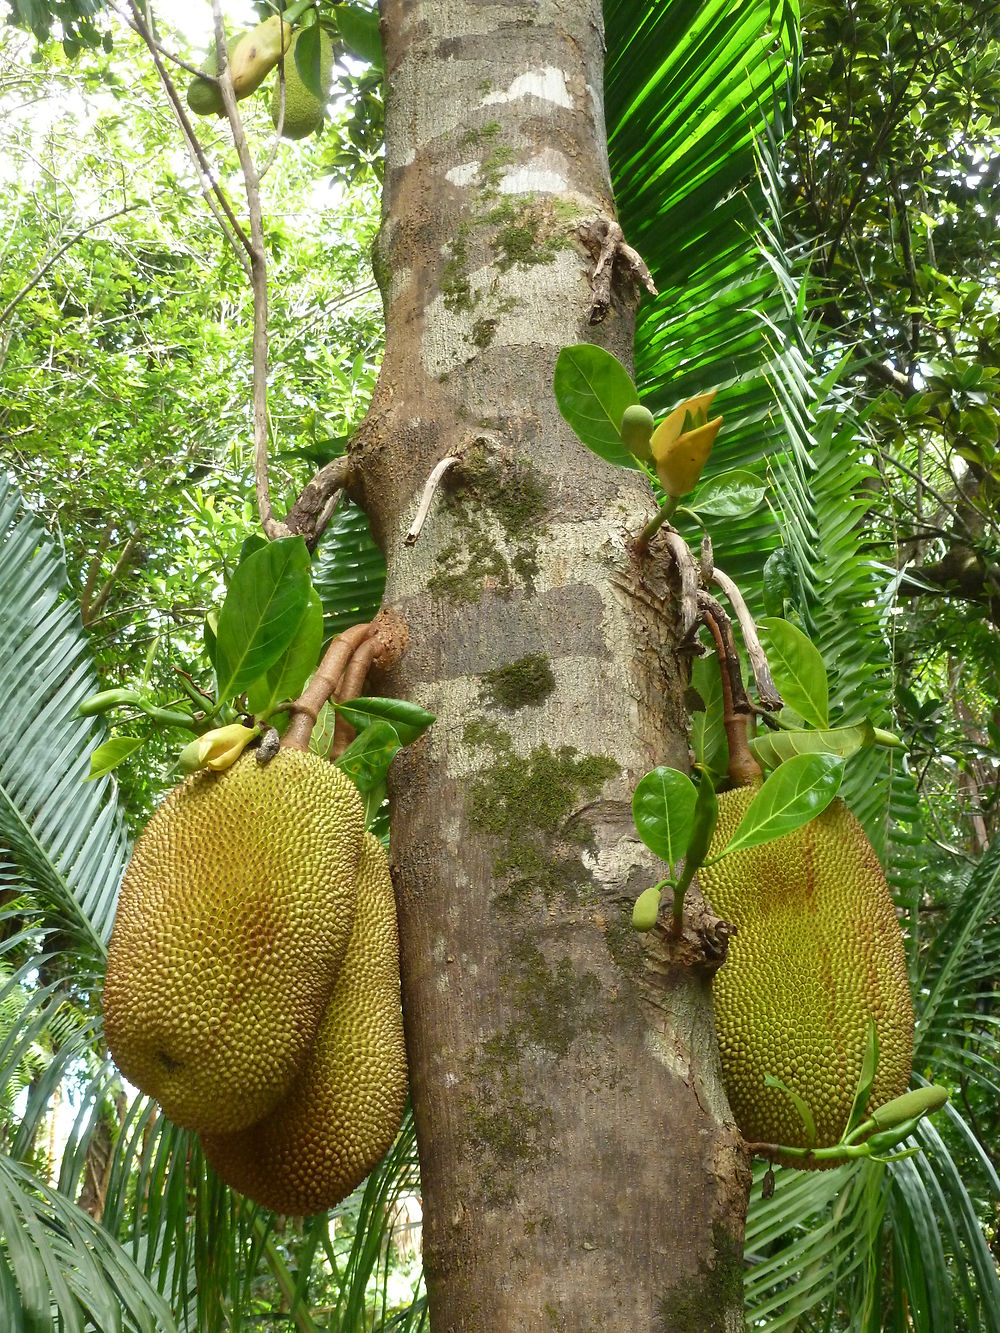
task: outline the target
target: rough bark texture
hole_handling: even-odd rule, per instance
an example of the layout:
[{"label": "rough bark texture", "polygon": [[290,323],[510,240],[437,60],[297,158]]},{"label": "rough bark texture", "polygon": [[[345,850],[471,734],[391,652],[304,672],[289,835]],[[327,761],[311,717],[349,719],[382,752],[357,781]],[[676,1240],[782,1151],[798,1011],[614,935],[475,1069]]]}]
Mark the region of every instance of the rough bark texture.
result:
[{"label": "rough bark texture", "polygon": [[[627,540],[651,511],[646,483],[591,456],[560,419],[551,386],[559,348],[589,339],[590,261],[576,226],[612,211],[602,104],[602,18],[599,0],[382,0],[388,74],[386,190],[376,269],[387,309],[387,355],[358,453],[362,498],[389,563],[386,603],[409,624],[410,651],[378,688],[420,702],[438,715],[430,734],[396,760],[392,789],[393,859],[400,917],[406,1028],[423,1179],[425,1256],[433,1332],[742,1329],[741,1249],[749,1172],[719,1081],[709,982],[725,946],[697,901],[682,941],[634,935],[629,918],[635,895],[660,875],[633,830],[629,800],[636,780],[655,763],[688,764],[682,697],[688,666],[676,633],[671,567],[660,544],[637,566]],[[432,466],[452,452],[463,457],[446,475],[417,544],[402,544]],[[633,293],[624,292],[596,336],[624,360],[630,358]]]}]

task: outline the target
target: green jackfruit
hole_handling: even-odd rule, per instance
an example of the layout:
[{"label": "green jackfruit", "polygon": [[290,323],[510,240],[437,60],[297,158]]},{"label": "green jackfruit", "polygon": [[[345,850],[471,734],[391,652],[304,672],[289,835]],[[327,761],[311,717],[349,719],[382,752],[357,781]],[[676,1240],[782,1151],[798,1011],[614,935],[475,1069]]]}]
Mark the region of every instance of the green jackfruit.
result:
[{"label": "green jackfruit", "polygon": [[[189,83],[186,93],[186,100],[191,110],[199,116],[220,115],[225,110],[219,85],[213,79],[196,77]],[[200,67],[201,73],[215,77],[218,73],[218,62],[217,51],[213,40],[206,58]],[[237,36],[227,40],[227,50],[230,61],[241,36]]]},{"label": "green jackfruit", "polygon": [[398,942],[393,888],[384,851],[372,834],[366,834],[358,885],[358,898],[353,935],[315,1044],[307,1062],[286,1096],[265,1120],[237,1134],[201,1135],[208,1163],[233,1188],[272,1210],[294,1216],[328,1209],[352,1191],[387,1152],[398,1130],[404,1109],[407,1081],[400,998]]},{"label": "green jackfruit", "polygon": [[262,767],[249,752],[223,773],[197,772],[169,794],[140,836],[124,878],[109,950],[104,999],[105,1028],[110,1051],[123,1074],[158,1102],[175,1123],[197,1130],[232,1132],[263,1118],[277,1103],[307,1060],[353,930],[358,876],[364,836],[363,806],[355,786],[340,770],[313,754],[287,749]]},{"label": "green jackfruit", "polygon": [[[748,1141],[783,1144],[793,1147],[828,1147],[839,1141],[848,1120],[861,1069],[870,1015],[878,1029],[879,1063],[868,1104],[871,1109],[905,1092],[909,1080],[913,1043],[913,1013],[901,931],[881,867],[858,822],[839,798],[807,825],[772,842],[732,854],[698,871],[699,885],[716,912],[739,927],[712,988],[724,1083],[738,1127]],[[722,794],[710,855],[718,855],[737,827],[757,789],[748,785]],[[779,1088],[764,1085],[769,1073],[808,1103],[816,1123],[816,1141],[812,1146],[790,1098]]]},{"label": "green jackfruit", "polygon": [[[332,40],[325,29],[320,29],[320,85],[324,90],[324,96],[320,99],[303,82],[294,58],[297,41],[304,30],[297,30],[293,36],[291,48],[284,62],[285,88],[285,109],[281,137],[291,140],[303,139],[318,130],[322,123],[332,71],[334,49]],[[271,100],[271,117],[276,129],[279,122],[280,96],[280,79],[276,78]]]},{"label": "green jackfruit", "polygon": [[[272,16],[252,29],[226,40],[230,72],[237,101],[243,100],[257,89],[277,63],[282,52],[290,47],[292,29],[277,16]],[[220,86],[212,79],[194,77],[186,91],[186,100],[193,113],[203,116],[223,114],[224,106]],[[213,38],[207,57],[200,67],[202,74],[214,76],[218,74],[218,58]]]}]

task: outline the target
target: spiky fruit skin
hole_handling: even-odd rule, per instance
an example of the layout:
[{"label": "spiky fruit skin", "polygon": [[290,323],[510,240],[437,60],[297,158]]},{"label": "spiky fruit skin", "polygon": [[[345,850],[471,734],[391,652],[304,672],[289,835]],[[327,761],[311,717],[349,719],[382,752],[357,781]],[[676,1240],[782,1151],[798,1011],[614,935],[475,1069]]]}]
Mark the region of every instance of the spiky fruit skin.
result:
[{"label": "spiky fruit skin", "polygon": [[[806,1133],[792,1102],[780,1089],[764,1086],[766,1073],[778,1078],[810,1105],[816,1122],[818,1148],[838,1142],[849,1116],[865,1050],[869,1013],[875,1021],[879,1042],[878,1068],[868,1105],[873,1108],[905,1091],[909,1080],[913,1045],[913,1014],[902,935],[882,870],[861,826],[839,798],[811,823],[770,843],[733,854],[698,872],[699,885],[716,912],[739,927],[712,988],[724,1082],[736,1123],[746,1140],[806,1148]],[[757,788],[741,787],[719,796],[719,820],[709,855],[720,852],[741,820]]]},{"label": "spiky fruit skin", "polygon": [[223,773],[197,772],[170,793],[141,834],[124,877],[109,952],[103,1003],[108,1046],[121,1072],[160,1104],[176,1124],[198,1130],[233,1131],[259,1120],[273,1108],[305,1062],[320,1025],[353,929],[357,880],[364,836],[363,807],[355,786],[340,770],[316,756],[288,749],[261,767],[250,752]]},{"label": "spiky fruit skin", "polygon": [[299,1216],[325,1210],[349,1194],[384,1156],[399,1129],[405,1105],[407,1078],[400,998],[398,940],[393,889],[385,853],[375,837],[366,833],[359,882],[354,932],[310,1058],[285,1098],[265,1120],[234,1135],[201,1135],[208,1163],[233,1188],[275,1212]]},{"label": "spiky fruit skin", "polygon": [[[327,97],[318,98],[303,82],[295,62],[295,47],[302,30],[296,30],[284,62],[285,86],[285,108],[281,134],[284,139],[295,140],[306,138],[321,127]],[[320,32],[320,84],[325,90],[329,87],[334,51],[332,39],[324,29]],[[271,118],[276,129],[279,121],[280,97],[280,81],[276,78],[271,101]]]}]

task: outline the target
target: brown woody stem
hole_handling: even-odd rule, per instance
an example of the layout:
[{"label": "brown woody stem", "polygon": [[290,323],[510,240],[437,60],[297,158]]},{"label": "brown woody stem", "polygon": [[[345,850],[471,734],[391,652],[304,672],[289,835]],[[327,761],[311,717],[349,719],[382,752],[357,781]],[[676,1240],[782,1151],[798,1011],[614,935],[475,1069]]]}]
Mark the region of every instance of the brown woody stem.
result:
[{"label": "brown woody stem", "polygon": [[[364,686],[368,671],[380,648],[379,640],[373,636],[363,641],[354,652],[347,664],[336,693],[337,702],[341,703],[359,696]],[[339,758],[350,743],[355,734],[354,728],[338,714],[336,719],[331,754],[331,758]]]},{"label": "brown woody stem", "polygon": [[739,683],[739,692],[745,696],[739,674],[739,663],[730,621],[717,603],[711,608],[704,603],[715,601],[704,593],[701,600],[703,617],[714,638],[720,670],[724,708],[724,722],[729,750],[729,777],[736,786],[748,785],[761,777],[762,769],[749,751],[747,733],[747,711],[736,712],[733,684],[735,663],[735,678]]},{"label": "brown woody stem", "polygon": [[347,630],[332,641],[305,691],[290,707],[291,719],[280,742],[283,748],[307,750],[314,725],[323,706],[335,693],[354,652],[373,631],[373,623],[366,623]]}]

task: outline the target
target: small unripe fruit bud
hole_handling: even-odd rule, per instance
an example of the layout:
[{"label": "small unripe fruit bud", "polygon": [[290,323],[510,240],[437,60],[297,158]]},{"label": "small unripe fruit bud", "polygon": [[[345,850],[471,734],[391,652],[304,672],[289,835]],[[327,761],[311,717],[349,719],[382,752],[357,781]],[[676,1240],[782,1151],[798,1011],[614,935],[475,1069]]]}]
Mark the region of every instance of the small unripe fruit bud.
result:
[{"label": "small unripe fruit bud", "polygon": [[658,918],[661,896],[661,891],[655,887],[650,887],[640,894],[634,906],[632,918],[633,927],[638,931],[644,932],[652,929],[656,924]]},{"label": "small unripe fruit bud", "polygon": [[214,771],[221,771],[231,766],[241,754],[248,742],[259,734],[258,728],[249,728],[236,723],[208,731],[184,747],[178,759],[179,767],[187,773],[206,767]]},{"label": "small unripe fruit bud", "polygon": [[655,424],[653,414],[641,404],[633,404],[625,409],[620,428],[621,441],[633,456],[643,461],[650,461],[652,456],[649,447]]},{"label": "small unripe fruit bud", "polygon": [[945,1104],[949,1098],[947,1090],[937,1085],[930,1085],[909,1091],[887,1102],[870,1112],[870,1116],[879,1129],[885,1129],[902,1123],[914,1117],[933,1112]]}]

